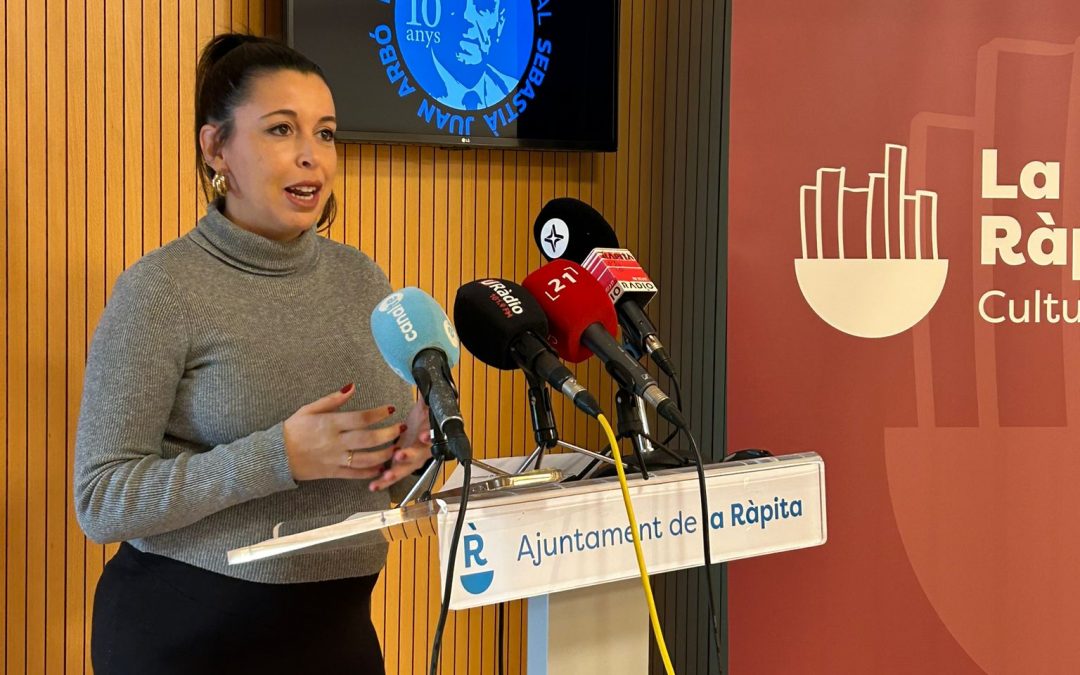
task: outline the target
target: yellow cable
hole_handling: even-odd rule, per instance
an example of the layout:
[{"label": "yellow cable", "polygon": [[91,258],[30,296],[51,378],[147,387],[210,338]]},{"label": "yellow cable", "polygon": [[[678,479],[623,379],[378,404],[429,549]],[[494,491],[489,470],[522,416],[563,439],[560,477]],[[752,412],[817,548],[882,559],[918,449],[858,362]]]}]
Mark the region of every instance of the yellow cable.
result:
[{"label": "yellow cable", "polygon": [[667,675],[674,675],[674,670],[669,657],[659,621],[653,597],[639,537],[638,527],[630,497],[617,440],[608,420],[602,414],[597,417],[606,434],[612,451],[619,480],[624,503],[631,527],[631,532],[642,584],[646,598],[651,622],[658,649],[664,664]]}]

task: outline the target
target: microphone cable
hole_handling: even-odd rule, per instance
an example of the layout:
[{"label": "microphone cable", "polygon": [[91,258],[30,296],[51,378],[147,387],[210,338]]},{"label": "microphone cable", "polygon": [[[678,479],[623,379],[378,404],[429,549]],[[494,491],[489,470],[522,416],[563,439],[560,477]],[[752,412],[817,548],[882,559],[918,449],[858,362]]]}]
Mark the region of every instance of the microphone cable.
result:
[{"label": "microphone cable", "polygon": [[429,675],[437,675],[439,658],[443,634],[448,613],[450,600],[454,582],[454,571],[457,552],[471,488],[471,459],[464,461],[458,460],[463,469],[463,484],[459,509],[451,541],[445,578],[446,582],[438,622],[433,641],[429,671]]},{"label": "microphone cable", "polygon": [[[667,380],[673,385],[675,395],[676,407],[681,411],[683,407],[681,387],[679,380],[673,368]],[[679,434],[680,429],[676,426],[664,440],[661,444],[666,446],[668,444]]]},{"label": "microphone cable", "polygon": [[674,675],[674,670],[665,643],[654,600],[641,546],[636,518],[634,513],[621,457],[614,432],[605,416],[601,414],[596,417],[604,430],[613,454],[624,504],[630,524],[632,538],[641,580],[647,603],[654,635],[667,675]]},{"label": "microphone cable", "polygon": [[505,675],[505,649],[504,642],[506,641],[505,614],[508,603],[502,602],[496,606],[497,616],[497,638],[498,642],[497,649],[497,675]]},{"label": "microphone cable", "polygon": [[[707,490],[703,466],[703,459],[697,441],[689,429],[676,426],[658,447],[664,447],[669,443],[682,431],[688,440],[694,453],[693,462],[697,470],[703,522],[703,548],[705,563],[705,569],[709,599],[708,609],[711,629],[716,650],[717,663],[723,663],[721,651],[721,637],[717,612],[715,606],[715,595],[713,582],[710,538],[711,526],[711,514],[708,507]],[[668,378],[673,385],[677,407],[682,411],[682,397],[681,384],[673,369]]]},{"label": "microphone cable", "polygon": [[715,595],[713,581],[710,534],[711,530],[711,514],[708,507],[706,483],[703,466],[703,461],[697,441],[688,429],[682,429],[689,441],[694,454],[694,462],[698,477],[703,523],[702,531],[703,535],[703,546],[705,562],[705,569],[709,599],[708,605],[710,622],[716,650],[717,664],[723,663],[721,648],[721,636],[715,604]]}]

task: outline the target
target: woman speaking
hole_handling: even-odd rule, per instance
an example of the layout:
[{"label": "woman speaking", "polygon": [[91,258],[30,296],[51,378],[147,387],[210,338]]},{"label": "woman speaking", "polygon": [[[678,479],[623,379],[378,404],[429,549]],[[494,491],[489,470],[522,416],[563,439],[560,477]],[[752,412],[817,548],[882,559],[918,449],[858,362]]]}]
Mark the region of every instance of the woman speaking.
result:
[{"label": "woman speaking", "polygon": [[427,410],[381,359],[369,328],[370,311],[391,289],[379,267],[362,252],[320,236],[318,228],[331,222],[335,209],[335,110],[331,92],[319,67],[291,48],[264,38],[227,33],[205,46],[196,69],[196,140],[202,189],[213,191],[207,212],[189,234],[145,255],[118,278],[89,350],[76,444],[75,503],[80,525],[94,542],[124,542],[104,569],[95,596],[91,652],[96,674],[260,672],[384,673],[381,653],[370,615],[370,595],[386,556],[385,544],[299,555],[229,567],[226,551],[266,538],[274,523],[388,508],[391,493],[431,455]]}]

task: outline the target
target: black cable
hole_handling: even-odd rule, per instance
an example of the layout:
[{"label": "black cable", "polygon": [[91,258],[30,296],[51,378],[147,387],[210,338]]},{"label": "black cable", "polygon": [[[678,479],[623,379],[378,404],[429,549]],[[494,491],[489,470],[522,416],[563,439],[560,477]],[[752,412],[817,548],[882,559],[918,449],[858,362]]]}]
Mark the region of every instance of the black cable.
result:
[{"label": "black cable", "polygon": [[504,652],[505,615],[506,603],[499,603],[496,608],[497,614],[497,638],[498,642],[497,657],[497,671],[498,675],[504,675],[504,661],[505,657]]},{"label": "black cable", "polygon": [[[677,408],[682,412],[683,408],[681,386],[678,378],[673,372],[669,379],[674,388],[675,394],[675,400]],[[678,434],[680,429],[676,427],[663,441],[661,445],[668,445]]]},{"label": "black cable", "polygon": [[713,636],[715,641],[718,663],[723,663],[721,648],[721,637],[715,605],[715,594],[713,584],[710,536],[711,526],[709,509],[707,499],[707,491],[703,467],[703,460],[696,440],[688,429],[683,429],[689,441],[694,454],[694,461],[697,470],[703,518],[702,521],[703,545],[705,561],[705,568],[709,597],[709,613]]},{"label": "black cable", "polygon": [[459,461],[464,471],[461,499],[450,548],[446,576],[446,581],[440,613],[432,647],[430,666],[429,671],[430,675],[437,675],[439,657],[443,633],[448,612],[450,599],[454,581],[454,570],[460,536],[464,521],[471,485],[471,461]]}]

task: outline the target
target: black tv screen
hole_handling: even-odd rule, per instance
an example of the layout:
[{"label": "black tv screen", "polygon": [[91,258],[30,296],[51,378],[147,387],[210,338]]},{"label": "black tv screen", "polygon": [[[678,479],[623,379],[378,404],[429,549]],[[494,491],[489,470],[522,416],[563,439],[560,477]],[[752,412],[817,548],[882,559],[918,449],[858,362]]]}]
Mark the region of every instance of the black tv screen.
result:
[{"label": "black tv screen", "polygon": [[482,146],[615,151],[617,143],[618,0],[287,0],[287,42],[319,64],[329,80],[337,110],[339,140],[422,143],[469,147]]}]

